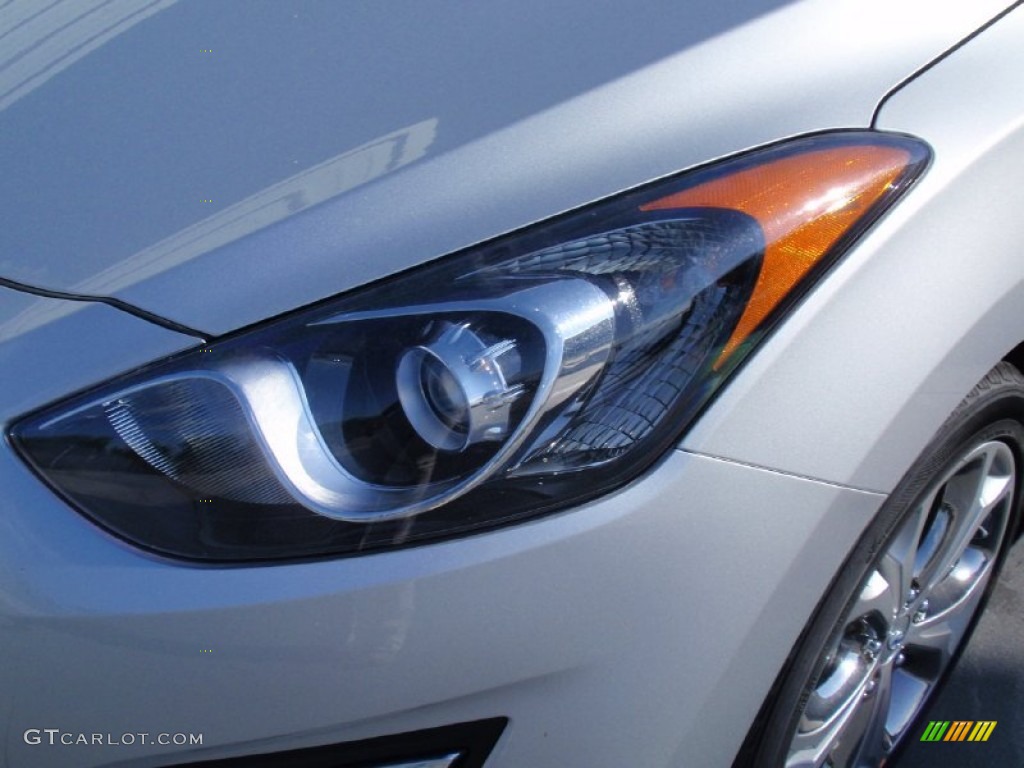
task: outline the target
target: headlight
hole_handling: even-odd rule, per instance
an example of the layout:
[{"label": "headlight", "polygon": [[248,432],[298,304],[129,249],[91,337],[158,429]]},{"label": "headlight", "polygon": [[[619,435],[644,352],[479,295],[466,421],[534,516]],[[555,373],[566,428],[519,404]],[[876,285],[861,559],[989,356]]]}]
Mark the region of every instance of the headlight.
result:
[{"label": "headlight", "polygon": [[662,456],[771,325],[845,246],[904,191],[926,164],[928,150],[916,139],[853,131],[800,139],[657,183],[445,259],[162,363],[25,419],[13,429],[14,442],[41,476],[91,518],[127,540],[169,555],[206,560],[246,560],[360,552],[465,533],[552,511],[620,487]]}]

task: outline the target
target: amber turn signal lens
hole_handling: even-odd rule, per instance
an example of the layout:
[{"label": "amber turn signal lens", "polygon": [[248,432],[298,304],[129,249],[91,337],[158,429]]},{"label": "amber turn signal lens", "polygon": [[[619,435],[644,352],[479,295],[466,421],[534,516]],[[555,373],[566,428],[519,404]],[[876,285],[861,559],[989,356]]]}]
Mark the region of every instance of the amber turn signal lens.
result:
[{"label": "amber turn signal lens", "polygon": [[911,152],[900,146],[868,143],[822,148],[755,164],[641,206],[644,211],[681,208],[708,207],[734,209],[753,217],[763,229],[766,245],[763,264],[750,301],[718,359],[721,365],[762,323],[804,277],[894,189],[912,162]]}]

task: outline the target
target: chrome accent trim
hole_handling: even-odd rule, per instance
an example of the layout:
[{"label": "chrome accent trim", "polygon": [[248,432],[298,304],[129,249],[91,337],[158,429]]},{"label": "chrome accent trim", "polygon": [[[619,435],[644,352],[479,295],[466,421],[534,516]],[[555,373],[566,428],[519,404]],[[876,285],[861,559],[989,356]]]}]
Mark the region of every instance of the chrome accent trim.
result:
[{"label": "chrome accent trim", "polygon": [[131,394],[176,381],[205,377],[226,387],[238,401],[271,471],[298,503],[326,517],[347,522],[362,523],[405,518],[434,509],[475,488],[508,463],[545,413],[570,399],[597,376],[609,358],[615,336],[615,302],[601,289],[583,278],[557,279],[494,298],[468,302],[449,302],[371,312],[342,314],[315,324],[324,325],[384,317],[428,315],[457,312],[501,312],[525,319],[541,332],[545,346],[544,367],[531,403],[520,424],[488,462],[465,479],[406,488],[371,484],[352,475],[334,458],[316,425],[298,373],[292,363],[270,352],[249,354],[225,361],[211,361],[210,366],[166,375],[111,394],[61,415],[57,422],[96,406],[103,407]]},{"label": "chrome accent trim", "polygon": [[[469,311],[503,312],[523,318],[539,329],[545,341],[545,364],[534,397],[521,423],[488,463],[462,481],[403,488],[371,485],[351,475],[331,455],[314,423],[297,373],[291,364],[277,358],[234,361],[218,369],[228,384],[238,393],[253,426],[285,486],[295,493],[298,501],[324,516],[351,522],[365,522],[404,518],[433,509],[476,487],[507,462],[545,412],[567,401],[598,374],[609,357],[615,334],[615,313],[613,301],[602,289],[583,279],[564,279],[533,286],[498,298],[467,302],[451,302],[372,313],[340,315],[319,325],[390,316],[410,316]],[[373,500],[356,498],[370,488],[376,493]],[[382,509],[379,499],[393,499]]]},{"label": "chrome accent trim", "polygon": [[462,756],[461,753],[452,753],[441,757],[433,758],[409,762],[381,764],[378,768],[451,768],[458,759]]},{"label": "chrome accent trim", "polygon": [[[525,391],[523,386],[509,383],[518,365],[509,370],[498,359],[516,350],[516,342],[508,339],[489,345],[479,337],[469,323],[444,323],[440,334],[425,344],[409,349],[401,356],[396,374],[396,387],[405,415],[421,438],[438,450],[456,452],[480,442],[504,440],[508,433],[512,405]],[[424,379],[424,370],[431,364],[438,365],[455,386],[461,416],[458,425],[447,422]]]}]

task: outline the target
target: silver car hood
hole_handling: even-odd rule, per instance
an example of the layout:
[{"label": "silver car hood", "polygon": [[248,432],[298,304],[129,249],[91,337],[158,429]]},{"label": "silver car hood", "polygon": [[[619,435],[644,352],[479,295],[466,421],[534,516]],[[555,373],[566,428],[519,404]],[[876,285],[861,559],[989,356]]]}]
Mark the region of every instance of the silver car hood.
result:
[{"label": "silver car hood", "polygon": [[627,10],[618,2],[339,3],[157,0],[83,0],[53,4],[11,3],[0,9],[0,202],[0,276],[36,287],[121,300],[210,334],[219,334],[328,296],[674,171],[788,135],[833,127],[865,126],[885,91],[1003,9],[1007,0],[966,3],[925,0],[748,0],[744,2],[652,2]]}]

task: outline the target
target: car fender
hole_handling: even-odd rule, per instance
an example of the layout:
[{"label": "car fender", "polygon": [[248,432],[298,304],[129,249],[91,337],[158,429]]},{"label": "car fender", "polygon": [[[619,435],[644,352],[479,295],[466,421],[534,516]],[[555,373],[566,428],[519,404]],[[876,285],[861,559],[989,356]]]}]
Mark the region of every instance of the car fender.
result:
[{"label": "car fender", "polygon": [[929,142],[935,152],[932,165],[913,190],[832,272],[789,317],[720,396],[682,443],[683,449],[873,491],[889,492],[972,385],[1024,340],[1024,264],[1019,213],[1024,204],[1024,97],[1017,74],[1024,69],[1024,10],[1017,9],[891,94],[877,113],[876,128],[913,134]]}]

